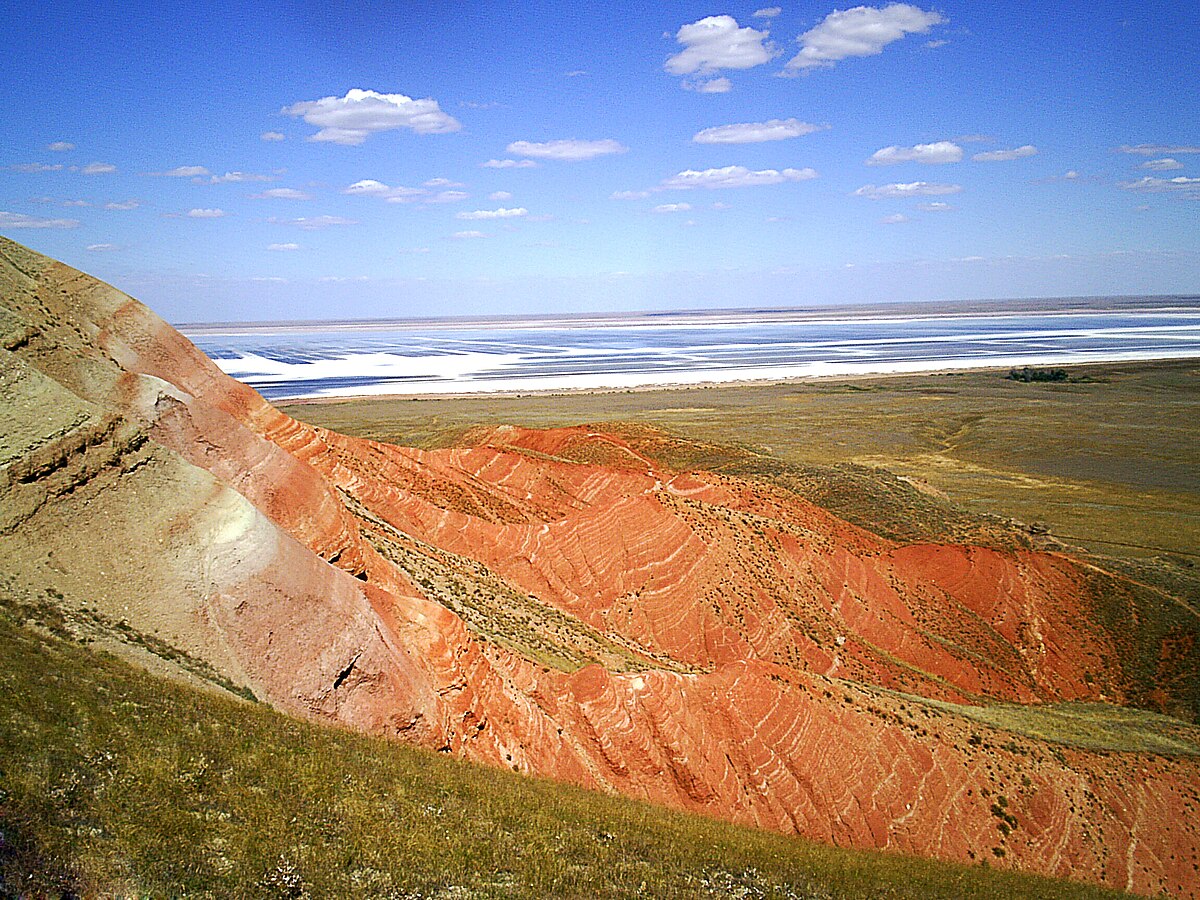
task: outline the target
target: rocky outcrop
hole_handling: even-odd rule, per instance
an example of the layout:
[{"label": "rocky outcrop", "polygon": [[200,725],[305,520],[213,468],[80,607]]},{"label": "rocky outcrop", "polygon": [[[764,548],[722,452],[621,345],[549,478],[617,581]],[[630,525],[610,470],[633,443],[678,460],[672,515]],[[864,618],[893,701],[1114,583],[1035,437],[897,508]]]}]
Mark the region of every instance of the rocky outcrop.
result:
[{"label": "rocky outcrop", "polygon": [[500,765],[833,843],[1016,867],[1151,893],[1200,891],[1200,773],[1193,731],[1176,724],[1160,752],[1105,749],[1103,741],[1048,741],[1041,705],[1069,701],[1124,703],[1130,690],[1120,648],[1095,616],[1095,579],[1067,555],[956,545],[901,545],[860,529],[778,487],[702,471],[677,471],[655,462],[620,435],[590,428],[478,431],[461,448],[427,452],[346,437],[287,418],[219,369],[137,301],[62,265],[0,239],[0,413],[0,543],[7,591],[28,602],[55,602],[78,621],[121,623],[124,634],[146,635],[282,709]]}]

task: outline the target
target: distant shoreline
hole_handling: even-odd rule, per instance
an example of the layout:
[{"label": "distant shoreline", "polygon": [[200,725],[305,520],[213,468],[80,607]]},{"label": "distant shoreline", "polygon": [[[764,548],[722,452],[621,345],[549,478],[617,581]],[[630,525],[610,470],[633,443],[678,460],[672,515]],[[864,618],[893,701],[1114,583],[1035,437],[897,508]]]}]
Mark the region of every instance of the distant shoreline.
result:
[{"label": "distant shoreline", "polygon": [[571,397],[663,391],[688,391],[734,387],[738,388],[839,381],[860,381],[909,377],[930,377],[993,372],[999,374],[1027,365],[1035,368],[1070,367],[1085,372],[1125,364],[1185,363],[1189,360],[1200,360],[1200,349],[1193,354],[1166,356],[1133,356],[1121,358],[1093,359],[1079,362],[1061,359],[1015,362],[999,364],[991,360],[979,365],[925,367],[911,370],[899,369],[755,378],[731,378],[726,380],[657,382],[615,387],[567,387],[538,389],[484,390],[361,393],[340,395],[278,397],[271,400],[274,405],[301,406],[370,401],[430,401],[460,399],[480,400],[493,399],[501,400],[529,397]]},{"label": "distant shoreline", "polygon": [[829,309],[682,311],[660,314],[547,317],[481,321],[446,319],[436,323],[385,322],[214,326],[192,338],[226,373],[253,386],[272,402],[376,396],[472,396],[623,391],[695,386],[1033,366],[1055,366],[1200,357],[1200,302],[1200,298],[1177,297],[1071,298],[1005,303],[916,304]]}]

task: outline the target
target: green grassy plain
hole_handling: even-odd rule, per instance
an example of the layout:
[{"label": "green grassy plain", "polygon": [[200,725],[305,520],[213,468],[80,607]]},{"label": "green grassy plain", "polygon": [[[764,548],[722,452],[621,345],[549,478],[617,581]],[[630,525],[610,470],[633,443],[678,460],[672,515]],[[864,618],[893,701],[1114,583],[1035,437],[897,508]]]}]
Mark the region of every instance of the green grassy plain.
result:
[{"label": "green grassy plain", "polygon": [[1120,896],[1094,887],[985,868],[943,864],[892,854],[840,850],[467,763],[377,739],[294,720],[259,704],[157,678],[118,659],[82,646],[24,622],[29,610],[0,606],[0,897],[295,898],[600,898],[655,897],[830,898],[834,897],[1061,898]]}]

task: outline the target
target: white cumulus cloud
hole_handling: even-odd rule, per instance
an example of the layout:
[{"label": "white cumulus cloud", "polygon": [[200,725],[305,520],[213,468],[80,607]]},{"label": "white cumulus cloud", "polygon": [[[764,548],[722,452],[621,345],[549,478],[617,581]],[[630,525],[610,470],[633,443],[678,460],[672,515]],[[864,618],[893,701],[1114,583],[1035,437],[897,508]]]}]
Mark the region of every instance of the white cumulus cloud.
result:
[{"label": "white cumulus cloud", "polygon": [[680,27],[675,36],[676,40],[684,49],[669,58],[663,66],[671,75],[714,74],[723,69],[743,70],[766,63],[776,55],[776,50],[768,41],[768,32],[740,26],[731,15],[720,15],[707,17]]},{"label": "white cumulus cloud", "polygon": [[917,196],[932,196],[954,194],[962,190],[961,185],[918,181],[909,183],[893,183],[880,186],[868,185],[861,187],[852,193],[856,196],[860,196],[872,199],[900,199]]},{"label": "white cumulus cloud", "polygon": [[567,139],[542,142],[517,141],[509,144],[505,151],[518,156],[567,161],[578,161],[591,159],[601,156],[626,152],[627,148],[614,139],[588,140]]},{"label": "white cumulus cloud", "polygon": [[803,122],[795,118],[790,118],[785,120],[773,119],[759,123],[739,123],[705,128],[693,136],[693,142],[705,144],[737,144],[775,141],[798,137],[827,129],[829,126],[816,125]]},{"label": "white cumulus cloud", "polygon": [[1030,157],[1037,154],[1037,148],[1031,144],[1015,148],[981,152],[973,155],[972,160],[979,162],[988,162],[1007,161]]},{"label": "white cumulus cloud", "polygon": [[25,214],[0,211],[0,228],[58,229],[67,229],[79,226],[79,221],[72,219],[59,219],[30,216]]},{"label": "white cumulus cloud", "polygon": [[486,220],[524,217],[528,215],[528,209],[521,207],[516,208],[500,208],[493,210],[479,210],[468,212],[458,212],[455,217],[462,220]]},{"label": "white cumulus cloud", "polygon": [[948,21],[937,12],[927,12],[915,6],[901,3],[893,3],[881,8],[862,6],[831,12],[822,22],[799,37],[802,50],[786,64],[785,70],[794,72],[817,67],[831,67],[841,60],[853,57],[863,57],[880,54],[885,46],[903,38],[906,34],[928,33],[932,27]]},{"label": "white cumulus cloud", "polygon": [[808,180],[818,177],[814,169],[808,168],[801,169],[787,168],[781,171],[772,169],[753,171],[737,164],[725,167],[702,170],[685,170],[664,180],[660,186],[667,189],[681,189],[704,188],[715,189],[767,185]]},{"label": "white cumulus cloud", "polygon": [[384,94],[372,90],[350,89],[344,97],[330,96],[311,101],[302,101],[283,108],[281,112],[286,115],[302,117],[305,122],[321,129],[308,140],[359,146],[373,133],[405,128],[419,134],[447,133],[461,130],[461,123],[441,110],[437,101],[429,98],[416,100],[402,94]]},{"label": "white cumulus cloud", "polygon": [[918,144],[912,147],[888,146],[877,151],[866,161],[867,165],[877,166],[913,162],[925,164],[945,164],[959,162],[963,156],[963,148],[950,141],[939,141],[927,144]]},{"label": "white cumulus cloud", "polygon": [[774,18],[781,14],[783,8],[776,6],[774,7],[770,7],[758,9],[752,15],[757,18]]},{"label": "white cumulus cloud", "polygon": [[187,214],[188,217],[205,219],[210,218],[219,218],[228,215],[224,210],[217,208],[193,208]]}]

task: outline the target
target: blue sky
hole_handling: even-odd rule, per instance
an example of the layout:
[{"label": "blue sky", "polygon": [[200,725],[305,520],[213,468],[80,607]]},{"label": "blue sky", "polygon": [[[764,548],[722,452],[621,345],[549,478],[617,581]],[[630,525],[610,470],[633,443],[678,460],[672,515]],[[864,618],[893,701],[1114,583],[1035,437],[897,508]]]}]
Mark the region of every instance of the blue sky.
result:
[{"label": "blue sky", "polygon": [[0,232],[114,283],[174,322],[798,305],[967,298],[1200,291],[1200,6],[1162,3],[900,3],[853,7],[823,2],[757,4],[335,3],[11,4],[0,37]]}]

